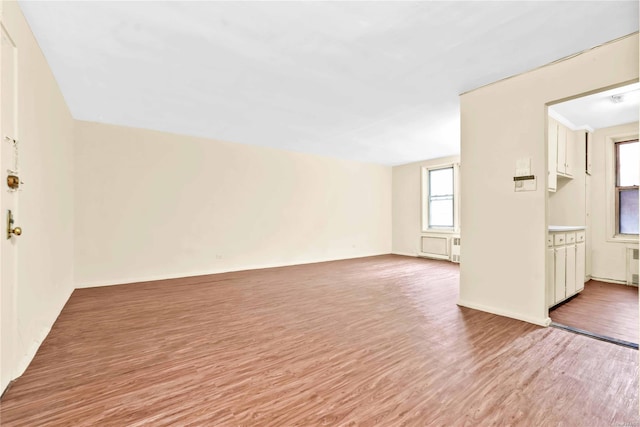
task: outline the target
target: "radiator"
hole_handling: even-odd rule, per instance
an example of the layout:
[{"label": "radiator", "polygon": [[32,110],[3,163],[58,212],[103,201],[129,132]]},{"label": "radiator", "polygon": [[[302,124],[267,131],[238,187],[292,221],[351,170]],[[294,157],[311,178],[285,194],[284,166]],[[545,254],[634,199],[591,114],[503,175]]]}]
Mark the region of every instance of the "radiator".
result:
[{"label": "radiator", "polygon": [[634,285],[638,286],[639,282],[639,249],[631,248],[627,248],[627,268],[626,281],[627,285]]},{"label": "radiator", "polygon": [[449,251],[449,236],[421,236],[420,252],[419,253],[420,256],[439,259],[449,259],[450,252]]},{"label": "radiator", "polygon": [[448,235],[422,235],[420,238],[420,250],[418,256],[439,259],[443,259],[458,263],[460,262],[460,237]]},{"label": "radiator", "polygon": [[452,239],[450,260],[456,263],[460,263],[460,237],[453,237]]}]

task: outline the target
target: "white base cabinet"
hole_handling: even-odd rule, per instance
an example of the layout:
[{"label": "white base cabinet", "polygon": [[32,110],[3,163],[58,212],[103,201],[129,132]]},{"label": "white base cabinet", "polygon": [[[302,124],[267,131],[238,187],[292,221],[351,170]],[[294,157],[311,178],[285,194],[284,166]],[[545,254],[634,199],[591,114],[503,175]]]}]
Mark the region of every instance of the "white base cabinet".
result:
[{"label": "white base cabinet", "polygon": [[567,298],[575,294],[577,288],[576,279],[577,275],[576,268],[576,247],[575,243],[571,243],[566,246],[566,269],[565,267],[566,280],[565,297]]},{"label": "white base cabinet", "polygon": [[555,305],[556,303],[565,299],[566,291],[566,247],[558,247],[554,249],[555,258],[554,256],[555,274],[554,282],[555,284],[555,298],[552,305]]},{"label": "white base cabinet", "polygon": [[576,279],[576,285],[577,287],[576,292],[580,292],[580,291],[584,290],[584,283],[586,271],[585,267],[586,265],[586,259],[584,235],[582,235],[582,242],[576,242],[576,272],[585,272],[582,277],[582,280]]},{"label": "white base cabinet", "polygon": [[574,232],[549,232],[547,240],[547,306],[551,307],[573,296],[584,289],[585,249],[585,230]]}]

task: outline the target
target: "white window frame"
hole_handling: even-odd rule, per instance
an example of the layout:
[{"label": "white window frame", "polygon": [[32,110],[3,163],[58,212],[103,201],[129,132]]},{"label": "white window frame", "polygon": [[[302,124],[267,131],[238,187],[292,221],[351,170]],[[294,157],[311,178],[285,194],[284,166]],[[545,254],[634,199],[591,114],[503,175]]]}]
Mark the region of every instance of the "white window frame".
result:
[{"label": "white window frame", "polygon": [[618,234],[616,213],[616,183],[617,179],[616,158],[616,143],[636,139],[638,139],[638,133],[628,133],[626,134],[618,134],[605,137],[605,156],[606,162],[605,166],[606,198],[608,206],[606,210],[607,231],[606,240],[610,242],[627,243],[639,243],[639,237],[627,234]]},{"label": "white window frame", "polygon": [[[426,166],[422,167],[421,180],[421,229],[422,233],[432,233],[455,234],[459,233],[459,214],[460,210],[459,181],[459,163],[448,163],[431,166]],[[444,169],[446,168],[453,168],[453,177],[454,183],[453,206],[454,226],[449,228],[438,227],[434,228],[429,228],[429,211],[428,207],[429,199],[429,172],[435,170]]]}]

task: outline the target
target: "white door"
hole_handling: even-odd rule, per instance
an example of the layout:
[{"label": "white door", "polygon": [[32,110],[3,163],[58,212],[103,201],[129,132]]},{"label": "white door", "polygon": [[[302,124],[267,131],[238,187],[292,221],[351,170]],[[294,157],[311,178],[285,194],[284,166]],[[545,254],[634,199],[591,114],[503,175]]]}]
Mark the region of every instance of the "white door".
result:
[{"label": "white door", "polygon": [[17,169],[17,155],[16,114],[17,90],[16,61],[17,51],[15,46],[3,27],[1,32],[0,69],[0,139],[0,206],[0,242],[0,314],[0,392],[4,391],[6,387],[15,375],[17,331],[16,310],[17,280],[16,270],[18,237],[14,235],[7,239],[7,222],[9,209],[13,214],[16,221],[13,226],[18,226],[18,192],[9,189],[7,182],[8,171]]}]

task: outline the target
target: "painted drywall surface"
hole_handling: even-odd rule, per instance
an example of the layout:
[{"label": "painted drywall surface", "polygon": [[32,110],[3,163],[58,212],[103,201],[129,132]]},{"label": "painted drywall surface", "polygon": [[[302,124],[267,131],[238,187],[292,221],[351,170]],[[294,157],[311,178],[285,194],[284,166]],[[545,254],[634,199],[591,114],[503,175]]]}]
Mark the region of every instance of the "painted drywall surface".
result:
[{"label": "painted drywall surface", "polygon": [[591,210],[592,214],[592,278],[597,279],[626,282],[626,247],[638,248],[637,243],[611,241],[610,228],[607,222],[609,203],[607,196],[607,185],[614,182],[607,182],[606,175],[610,172],[606,166],[607,155],[606,150],[611,147],[607,145],[607,138],[625,135],[638,135],[638,122],[630,124],[599,129],[593,133],[591,190],[592,200]]},{"label": "painted drywall surface", "polygon": [[[545,260],[547,219],[546,194],[547,157],[546,136],[546,103],[578,95],[596,89],[638,79],[638,35],[634,34],[570,58],[462,95],[461,100],[461,202],[463,210],[461,217],[461,265],[460,304],[539,324],[547,324],[548,318],[545,302]],[[529,192],[515,192],[513,179],[517,159],[531,158],[532,173],[538,177],[537,190]]]},{"label": "painted drywall surface", "polygon": [[18,100],[17,110],[20,171],[24,184],[20,193],[16,224],[24,228],[18,242],[17,263],[18,282],[16,295],[17,331],[16,347],[13,352],[13,377],[19,376],[26,368],[73,290],[73,129],[74,123],[56,82],[16,2],[3,2],[2,23],[17,46]]},{"label": "painted drywall surface", "polygon": [[391,167],[322,157],[268,148],[229,143],[152,131],[86,122],[76,122],[75,168],[76,172],[75,237],[76,286],[81,287],[304,263],[387,253],[391,251]]},{"label": "painted drywall surface", "polygon": [[420,249],[420,236],[422,231],[421,216],[421,179],[422,168],[456,163],[460,162],[460,156],[447,157],[416,162],[394,167],[392,173],[393,184],[392,191],[392,216],[393,220],[392,237],[392,252],[396,254],[413,256],[417,256]]},{"label": "painted drywall surface", "polygon": [[549,225],[577,225],[584,226],[586,221],[585,188],[585,155],[586,149],[584,131],[577,131],[567,130],[573,135],[569,140],[567,149],[572,151],[571,157],[572,161],[572,179],[558,177],[556,192],[549,192]]}]

